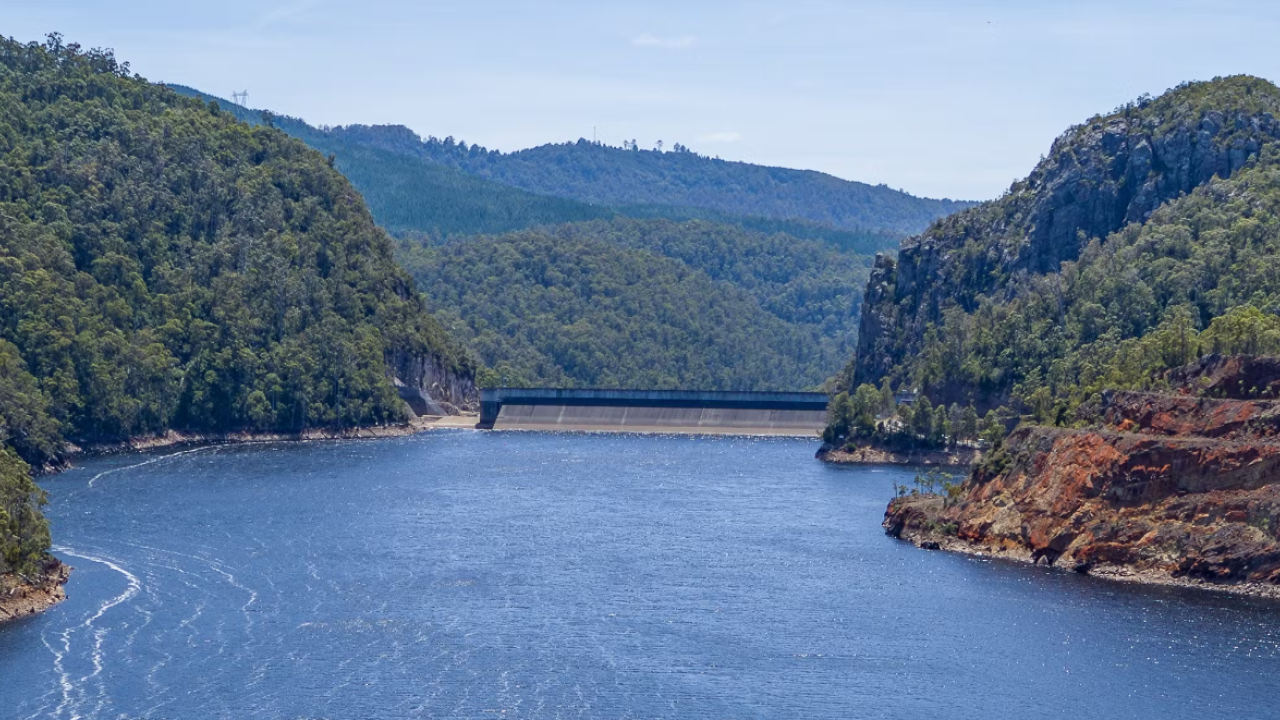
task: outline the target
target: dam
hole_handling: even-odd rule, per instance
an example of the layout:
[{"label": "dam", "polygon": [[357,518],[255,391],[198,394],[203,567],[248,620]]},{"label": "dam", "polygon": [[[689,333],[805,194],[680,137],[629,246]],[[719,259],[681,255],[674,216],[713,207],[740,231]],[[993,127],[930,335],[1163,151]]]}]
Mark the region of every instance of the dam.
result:
[{"label": "dam", "polygon": [[811,392],[755,392],[518,388],[494,388],[481,390],[480,429],[504,429],[655,432],[690,434],[748,434],[811,437],[824,429],[828,394]]}]

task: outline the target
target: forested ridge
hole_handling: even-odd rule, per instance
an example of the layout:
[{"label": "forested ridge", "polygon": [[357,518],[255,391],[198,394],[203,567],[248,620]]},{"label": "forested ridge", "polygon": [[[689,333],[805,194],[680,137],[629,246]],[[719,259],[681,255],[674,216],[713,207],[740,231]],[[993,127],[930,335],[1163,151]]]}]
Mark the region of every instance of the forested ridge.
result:
[{"label": "forested ridge", "polygon": [[698,207],[730,214],[810,221],[846,230],[885,230],[903,233],[918,232],[933,220],[974,204],[969,202],[918,198],[902,191],[845,180],[815,171],[770,167],[703,156],[676,142],[670,151],[641,149],[634,141],[623,148],[582,140],[505,153],[448,138],[423,140],[403,126],[352,126],[334,129],[335,133],[368,144],[422,157],[493,181],[534,192],[608,206],[649,205]]},{"label": "forested ridge", "polygon": [[[540,162],[555,163],[537,172],[544,178],[536,183],[511,183],[490,176],[484,168],[504,155],[451,140],[423,139],[404,126],[315,127],[302,120],[244,107],[185,86],[173,85],[176,91],[216,103],[245,122],[274,125],[334,158],[336,164],[361,192],[378,222],[395,235],[424,234],[438,239],[462,235],[487,234],[581,221],[622,217],[712,221],[767,233],[786,233],[799,238],[821,240],[839,248],[867,255],[895,248],[907,232],[900,227],[919,229],[936,216],[970,205],[923,200],[883,188],[885,198],[864,202],[858,222],[834,224],[820,206],[830,200],[821,192],[808,192],[791,200],[792,210],[768,213],[756,198],[725,199],[737,193],[733,178],[715,180],[718,185],[699,186],[702,202],[692,195],[648,190],[646,184],[670,182],[650,173],[635,176],[629,167],[635,163],[632,155],[606,155],[587,172],[590,187],[621,183],[627,187],[605,198],[585,197],[573,189],[584,182],[582,178],[562,177],[564,157],[542,157]],[[732,174],[756,174],[755,166],[738,163]],[[900,208],[912,208],[907,222],[898,217]],[[769,169],[773,172],[808,177],[799,171]],[[691,176],[678,182],[699,184],[705,179]],[[869,187],[828,178],[837,185]],[[684,154],[671,162],[677,166],[688,161]],[[592,145],[602,152],[616,150]],[[474,155],[475,163],[461,161]],[[535,170],[525,162],[527,173]]]},{"label": "forested ridge", "polygon": [[469,341],[493,372],[486,380],[492,384],[742,390],[787,390],[816,386],[833,373],[852,348],[857,319],[858,281],[867,275],[867,258],[837,251],[825,243],[776,234],[768,235],[709,222],[619,219],[524,231],[499,236],[463,239],[435,246],[402,240],[401,259],[423,286],[433,288],[431,302],[448,328]]},{"label": "forested ridge", "polygon": [[[398,237],[399,259],[410,267],[439,315],[493,370],[484,381],[534,385],[788,389],[815,386],[831,376],[853,349],[860,292],[871,254],[896,247],[900,234],[892,230],[846,230],[811,221],[734,214],[706,207],[653,204],[595,205],[528,192],[467,174],[430,156],[429,149],[439,144],[399,126],[316,128],[299,120],[250,109],[179,87],[182,92],[210,100],[247,122],[274,125],[328,154],[366,198],[376,219]],[[712,317],[733,317],[734,327],[718,327]],[[625,171],[624,166],[597,168],[602,176]],[[590,272],[610,276],[610,282],[588,282]],[[617,292],[603,297],[598,289],[607,284]],[[465,152],[493,155],[473,146]],[[652,272],[650,282],[631,281]],[[513,268],[513,246],[521,260]],[[762,359],[748,358],[753,348]]]},{"label": "forested ridge", "polygon": [[28,480],[25,465],[56,462],[66,443],[111,441],[172,428],[215,432],[243,429],[297,431],[306,428],[381,424],[405,418],[388,365],[416,357],[464,378],[474,374],[473,360],[432,318],[409,276],[394,263],[392,241],[375,225],[360,197],[323,156],[274,128],[248,126],[219,109],[135,77],[107,51],[84,50],[52,34],[44,45],[0,39],[0,433],[0,573],[31,568],[48,546],[47,528],[39,514],[40,494]]},{"label": "forested ridge", "polygon": [[300,119],[247,108],[184,86],[169,86],[179,93],[218,104],[223,110],[250,124],[274,126],[334,159],[334,165],[348,177],[362,195],[378,223],[392,233],[418,232],[442,237],[502,232],[536,226],[611,217],[615,211],[568,199],[537,194],[475,177],[455,168],[429,162],[374,143],[363,143],[332,129],[314,127]]},{"label": "forested ridge", "polygon": [[1208,353],[1280,353],[1280,121],[1280,89],[1263,79],[1240,76],[1182,85],[1157,98],[1144,98],[1067,131],[1027,180],[1016,183],[1005,196],[934,224],[926,233],[905,243],[899,261],[883,257],[868,283],[858,354],[844,381],[849,388],[868,383],[917,388],[937,401],[1005,408],[1038,422],[1068,425],[1077,422],[1077,409],[1109,389],[1160,386],[1163,372]]}]

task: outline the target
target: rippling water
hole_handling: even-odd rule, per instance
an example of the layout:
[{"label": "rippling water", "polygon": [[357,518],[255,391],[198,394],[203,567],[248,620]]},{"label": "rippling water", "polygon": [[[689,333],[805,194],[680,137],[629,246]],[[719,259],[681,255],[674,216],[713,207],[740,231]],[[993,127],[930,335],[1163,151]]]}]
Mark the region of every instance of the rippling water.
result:
[{"label": "rippling water", "polygon": [[218,447],[177,454],[114,456],[46,480],[59,555],[74,566],[68,601],[41,616],[0,627],[0,716],[8,717],[115,718],[1143,718],[1274,717],[1280,671],[1280,605],[1213,594],[1116,584],[1056,571],[917,550],[884,536],[878,525],[893,482],[910,478],[908,470],[830,468],[812,460],[813,443],[785,440],[443,432],[382,441]]}]

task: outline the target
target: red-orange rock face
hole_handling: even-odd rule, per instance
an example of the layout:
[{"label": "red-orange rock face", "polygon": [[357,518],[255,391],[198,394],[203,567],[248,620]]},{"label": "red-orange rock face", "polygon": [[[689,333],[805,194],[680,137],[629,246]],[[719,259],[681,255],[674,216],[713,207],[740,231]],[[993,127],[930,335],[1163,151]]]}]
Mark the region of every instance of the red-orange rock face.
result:
[{"label": "red-orange rock face", "polygon": [[975,469],[958,497],[944,505],[940,499],[902,498],[891,504],[884,524],[891,533],[921,542],[982,550],[1077,568],[1134,571],[1153,576],[1196,579],[1214,583],[1280,583],[1280,403],[1255,400],[1228,400],[1131,392],[1113,394],[1107,401],[1100,426],[1086,430],[1023,426],[1007,439],[1004,448]]}]

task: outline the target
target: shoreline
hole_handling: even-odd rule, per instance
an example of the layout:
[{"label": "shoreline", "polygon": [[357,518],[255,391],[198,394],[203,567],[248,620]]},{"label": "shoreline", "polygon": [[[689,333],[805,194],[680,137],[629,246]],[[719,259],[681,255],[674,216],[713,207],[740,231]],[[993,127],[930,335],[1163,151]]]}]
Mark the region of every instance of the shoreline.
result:
[{"label": "shoreline", "polygon": [[73,460],[94,456],[162,449],[187,445],[222,445],[279,442],[305,442],[331,440],[367,440],[409,436],[436,429],[474,429],[479,415],[465,414],[456,416],[422,416],[402,424],[358,427],[339,429],[315,428],[296,433],[245,431],[222,433],[183,432],[170,430],[160,434],[135,437],[112,443],[93,443],[82,446],[70,445],[63,465],[42,470],[38,475],[56,474],[70,468]]},{"label": "shoreline", "polygon": [[[1114,582],[1192,589],[1248,597],[1280,601],[1280,586],[1251,582],[1220,584],[1193,578],[1177,577],[1155,570],[1144,570],[1117,564],[1100,563],[1087,567],[1079,568],[1051,565],[1046,566],[1062,572],[1074,572]],[[1022,547],[1000,548],[977,543],[951,535],[904,525],[896,534],[889,526],[892,515],[887,511],[885,520],[886,534],[895,539],[909,543],[922,550],[949,552],[972,557],[993,559],[1008,562],[1034,565],[1038,564],[1031,551]]]},{"label": "shoreline", "polygon": [[937,450],[900,452],[867,446],[859,448],[852,452],[835,449],[829,449],[824,446],[816,453],[815,458],[821,461],[838,465],[912,465],[935,466],[969,466],[982,459],[982,451],[976,448],[959,447],[952,450]]},{"label": "shoreline", "polygon": [[46,565],[44,574],[37,583],[31,583],[16,574],[0,575],[0,625],[23,618],[38,614],[66,599],[65,585],[73,568],[54,558]]}]

